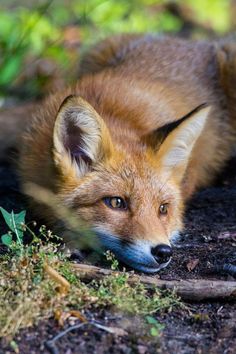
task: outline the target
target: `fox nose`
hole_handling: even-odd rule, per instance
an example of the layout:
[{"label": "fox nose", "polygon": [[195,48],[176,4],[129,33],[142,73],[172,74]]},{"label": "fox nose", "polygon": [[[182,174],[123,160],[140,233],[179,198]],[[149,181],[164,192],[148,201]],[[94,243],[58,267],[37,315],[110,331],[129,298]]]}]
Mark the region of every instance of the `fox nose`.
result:
[{"label": "fox nose", "polygon": [[155,259],[160,263],[164,263],[168,262],[172,254],[172,248],[170,246],[163,244],[161,244],[151,249],[151,252]]}]

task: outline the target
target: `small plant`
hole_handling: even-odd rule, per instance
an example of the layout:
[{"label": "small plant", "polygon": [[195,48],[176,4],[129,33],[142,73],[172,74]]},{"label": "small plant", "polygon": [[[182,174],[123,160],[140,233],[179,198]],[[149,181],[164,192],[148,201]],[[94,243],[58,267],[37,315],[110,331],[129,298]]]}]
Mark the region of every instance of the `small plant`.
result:
[{"label": "small plant", "polygon": [[148,324],[150,327],[150,335],[155,337],[160,335],[160,333],[164,328],[164,326],[157,321],[154,317],[150,316],[146,316],[146,320]]},{"label": "small plant", "polygon": [[108,251],[105,252],[105,255],[108,262],[110,262],[111,266],[112,271],[113,270],[117,270],[119,266],[119,262],[115,257],[115,256],[112,252],[108,250]]},{"label": "small plant", "polygon": [[13,244],[14,242],[13,235],[15,235],[16,239],[16,244],[21,247],[23,246],[23,237],[25,225],[25,217],[26,213],[25,211],[19,212],[21,213],[16,214],[12,211],[11,213],[7,212],[4,208],[0,207],[0,210],[4,219],[5,223],[8,225],[9,229],[10,229],[8,233],[1,236],[1,239],[2,243],[10,248]]}]

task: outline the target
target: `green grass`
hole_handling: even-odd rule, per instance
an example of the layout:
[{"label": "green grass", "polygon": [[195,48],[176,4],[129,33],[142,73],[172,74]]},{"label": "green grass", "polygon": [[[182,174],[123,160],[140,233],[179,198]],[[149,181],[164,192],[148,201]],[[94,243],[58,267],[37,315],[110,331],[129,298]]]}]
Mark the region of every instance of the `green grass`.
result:
[{"label": "green grass", "polygon": [[[174,294],[161,292],[157,289],[147,290],[144,285],[137,281],[135,285],[128,284],[129,274],[125,272],[115,272],[109,276],[105,276],[99,281],[92,281],[85,284],[74,271],[72,263],[67,259],[63,253],[58,252],[58,246],[51,242],[52,233],[44,227],[39,228],[39,237],[31,231],[32,235],[32,243],[24,245],[25,232],[30,229],[24,222],[25,213],[16,214],[7,212],[1,209],[4,218],[10,230],[11,242],[7,239],[8,252],[0,257],[1,272],[0,277],[0,337],[6,337],[13,338],[20,329],[37,324],[39,320],[55,317],[55,314],[73,311],[83,311],[87,309],[93,310],[103,308],[114,309],[130,315],[139,315],[145,319],[148,314],[147,323],[151,336],[157,336],[161,329],[160,324],[150,315],[160,311],[166,310],[170,311],[174,306],[180,306],[180,302]],[[107,258],[111,261],[111,268],[115,269],[118,265],[117,260],[109,253]],[[21,238],[15,237],[14,232],[18,232],[18,237],[20,232]],[[42,241],[42,235],[46,241]]]}]

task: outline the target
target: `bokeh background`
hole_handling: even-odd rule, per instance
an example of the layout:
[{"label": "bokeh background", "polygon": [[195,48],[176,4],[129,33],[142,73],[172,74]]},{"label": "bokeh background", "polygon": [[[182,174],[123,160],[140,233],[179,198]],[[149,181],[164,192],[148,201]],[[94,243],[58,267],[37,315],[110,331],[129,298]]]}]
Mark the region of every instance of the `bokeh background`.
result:
[{"label": "bokeh background", "polygon": [[0,5],[0,106],[5,106],[17,101],[39,98],[52,91],[57,90],[75,81],[77,74],[79,59],[88,46],[110,34],[124,32],[146,32],[175,34],[189,38],[213,38],[235,32],[236,26],[236,0],[188,0],[180,1],[146,0],[33,0],[30,4],[29,0],[1,0]]}]

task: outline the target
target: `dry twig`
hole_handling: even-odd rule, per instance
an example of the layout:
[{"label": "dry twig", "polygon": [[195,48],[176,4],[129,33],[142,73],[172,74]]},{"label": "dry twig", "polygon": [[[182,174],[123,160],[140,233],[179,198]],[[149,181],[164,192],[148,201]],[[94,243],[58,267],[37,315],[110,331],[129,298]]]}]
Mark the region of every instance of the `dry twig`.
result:
[{"label": "dry twig", "polygon": [[[193,301],[199,301],[211,299],[214,300],[236,300],[236,281],[207,280],[201,279],[177,280],[169,281],[157,279],[155,276],[149,276],[133,274],[130,274],[128,281],[131,285],[132,284],[139,281],[149,288],[157,287],[161,289],[167,289],[173,291],[184,300]],[[77,273],[81,280],[88,281],[95,279],[99,280],[106,276],[114,274],[122,274],[119,272],[84,264],[74,264],[73,267],[74,271]]]}]

